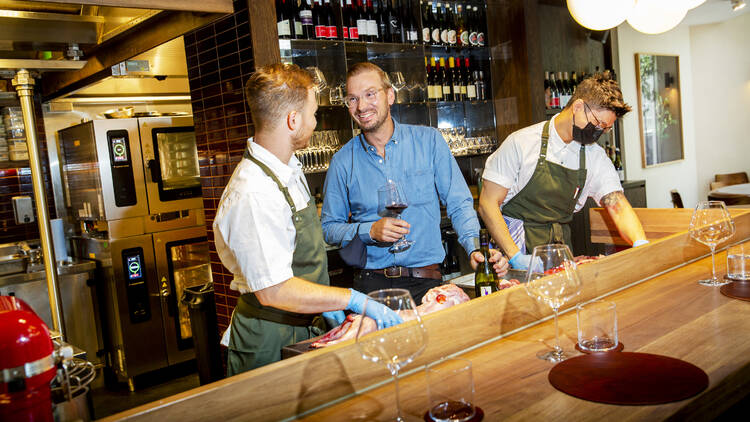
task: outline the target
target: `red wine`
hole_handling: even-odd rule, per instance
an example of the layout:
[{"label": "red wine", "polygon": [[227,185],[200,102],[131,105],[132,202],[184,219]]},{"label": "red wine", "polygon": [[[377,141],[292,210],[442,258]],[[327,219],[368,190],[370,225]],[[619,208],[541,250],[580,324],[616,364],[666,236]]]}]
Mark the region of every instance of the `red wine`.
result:
[{"label": "red wine", "polygon": [[406,204],[400,204],[396,203],[398,204],[394,204],[386,206],[386,209],[396,216],[398,216],[409,206]]},{"label": "red wine", "polygon": [[430,409],[430,415],[433,419],[440,420],[465,420],[473,416],[475,413],[473,406],[469,404],[459,401],[445,401],[436,405]]}]

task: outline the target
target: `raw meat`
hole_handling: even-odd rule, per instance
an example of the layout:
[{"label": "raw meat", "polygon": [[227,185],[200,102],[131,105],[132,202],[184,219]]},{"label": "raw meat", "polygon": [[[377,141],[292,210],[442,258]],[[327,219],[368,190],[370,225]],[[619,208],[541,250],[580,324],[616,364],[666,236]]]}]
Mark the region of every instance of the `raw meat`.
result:
[{"label": "raw meat", "polygon": [[[377,330],[377,324],[373,319],[357,314],[349,314],[344,322],[340,325],[331,330],[316,341],[310,345],[314,348],[320,348],[329,346],[356,338],[361,323],[365,324],[362,329],[366,333],[372,332]],[[421,305],[417,306],[417,310],[420,316],[447,308],[461,303],[466,302],[470,299],[462,289],[454,284],[446,284],[431,289],[425,294]],[[402,318],[408,320],[413,318],[413,313],[410,312],[401,314]]]}]

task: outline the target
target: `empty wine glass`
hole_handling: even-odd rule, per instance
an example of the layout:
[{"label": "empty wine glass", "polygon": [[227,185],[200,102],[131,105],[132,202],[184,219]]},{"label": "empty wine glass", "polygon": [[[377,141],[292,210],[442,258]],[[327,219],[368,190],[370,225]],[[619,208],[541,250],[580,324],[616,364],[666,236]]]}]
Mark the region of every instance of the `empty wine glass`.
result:
[{"label": "empty wine glass", "polygon": [[[382,217],[400,218],[401,214],[408,206],[407,198],[400,183],[389,181],[386,185],[378,189],[378,214]],[[407,240],[403,235],[402,238],[393,244],[389,249],[390,252],[397,253],[405,251],[413,245],[415,241]]]},{"label": "empty wine glass", "polygon": [[539,358],[553,362],[559,362],[564,360],[568,357],[560,346],[558,324],[558,312],[561,306],[581,292],[582,284],[573,257],[567,245],[561,244],[548,244],[534,247],[527,276],[527,280],[524,285],[527,293],[533,298],[550,306],[554,312],[555,332],[555,349],[538,356]]},{"label": "empty wine glass", "polygon": [[731,282],[718,279],[716,275],[715,254],[716,245],[731,237],[735,232],[735,223],[726,208],[724,201],[703,201],[698,203],[693,213],[690,224],[689,231],[689,235],[697,241],[709,247],[711,251],[712,263],[712,277],[709,279],[700,280],[699,284],[710,286],[720,286]]},{"label": "empty wine glass", "polygon": [[406,84],[404,76],[402,72],[400,71],[394,71],[396,72],[391,72],[390,77],[391,83],[393,87],[396,91],[398,91],[404,88]]},{"label": "empty wine glass", "polygon": [[395,311],[400,315],[404,322],[398,325],[382,330],[377,330],[377,326],[374,320],[364,316],[358,329],[356,341],[361,354],[362,358],[377,363],[381,363],[385,365],[393,377],[396,394],[397,421],[403,421],[399,399],[398,380],[398,373],[400,369],[409,363],[425,349],[427,341],[427,334],[413,299],[408,291],[404,289],[384,289],[369,293],[363,313],[364,314],[370,301],[378,302]]}]

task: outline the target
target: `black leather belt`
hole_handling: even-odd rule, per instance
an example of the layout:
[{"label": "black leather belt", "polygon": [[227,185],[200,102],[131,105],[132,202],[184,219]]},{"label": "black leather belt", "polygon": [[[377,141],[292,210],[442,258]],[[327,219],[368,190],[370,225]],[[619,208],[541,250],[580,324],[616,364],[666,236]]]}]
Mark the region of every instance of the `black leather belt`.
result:
[{"label": "black leather belt", "polygon": [[384,269],[366,270],[385,275],[388,278],[411,277],[415,278],[442,279],[442,274],[439,267],[439,263],[417,268],[410,268],[398,266],[389,267]]}]

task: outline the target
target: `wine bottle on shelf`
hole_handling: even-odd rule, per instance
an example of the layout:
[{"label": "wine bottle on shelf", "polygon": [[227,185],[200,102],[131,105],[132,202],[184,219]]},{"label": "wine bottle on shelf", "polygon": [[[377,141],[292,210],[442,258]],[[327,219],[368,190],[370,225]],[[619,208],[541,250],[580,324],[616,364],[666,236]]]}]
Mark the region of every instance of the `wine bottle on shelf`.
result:
[{"label": "wine bottle on shelf", "polygon": [[551,107],[551,92],[549,80],[549,71],[545,71],[544,80],[544,89],[545,105],[545,109],[550,109]]},{"label": "wine bottle on shelf", "polygon": [[325,19],[326,31],[327,39],[339,39],[339,33],[334,14],[333,7],[330,0],[325,0],[324,6],[325,12]]},{"label": "wine bottle on shelf", "polygon": [[477,8],[467,4],[467,9],[469,25],[469,44],[472,46],[479,46],[478,37],[479,30],[477,25],[478,21],[476,9]]},{"label": "wine bottle on shelf", "polygon": [[386,0],[375,0],[374,4],[376,19],[378,27],[378,42],[390,42],[390,32],[389,34],[390,25],[388,22],[388,18],[387,11],[385,5]]},{"label": "wine bottle on shelf", "polygon": [[452,101],[462,101],[460,83],[460,76],[456,70],[455,61],[454,57],[450,56],[449,59],[449,69],[451,84],[452,95],[451,98]]},{"label": "wine bottle on shelf", "polygon": [[[437,101],[439,96],[438,95],[437,73],[435,57],[430,57],[430,65],[428,68],[427,78],[428,90],[428,101]],[[442,92],[442,86],[439,87],[440,91]],[[426,56],[425,58],[426,62],[427,60]]]},{"label": "wine bottle on shelf", "polygon": [[339,6],[341,13],[342,21],[341,30],[341,39],[346,40],[350,40],[349,30],[350,26],[348,23],[349,21],[349,10],[346,5],[344,0],[339,0]]},{"label": "wine bottle on shelf", "polygon": [[431,44],[437,46],[442,45],[441,39],[442,25],[442,3],[437,2],[433,15],[434,16],[432,29],[432,36]]},{"label": "wine bottle on shelf", "polygon": [[557,84],[555,82],[555,74],[553,70],[549,75],[549,79],[551,94],[551,100],[550,109],[559,109],[560,100],[560,94],[557,88]]},{"label": "wine bottle on shelf", "polygon": [[311,0],[301,0],[298,15],[298,21],[301,27],[301,29],[297,35],[296,33],[298,39],[314,39],[313,15],[311,3]]},{"label": "wine bottle on shelf", "polygon": [[478,75],[476,83],[477,96],[477,100],[481,101],[486,100],[486,84],[485,84],[483,71],[479,70],[478,72],[477,70]]},{"label": "wine bottle on shelf", "polygon": [[314,34],[315,39],[328,39],[328,33],[326,24],[325,11],[323,5],[322,0],[314,0],[313,14]]},{"label": "wine bottle on shelf", "polygon": [[422,43],[426,45],[431,44],[431,31],[433,24],[432,1],[422,4]]},{"label": "wine bottle on shelf", "polygon": [[369,37],[365,4],[364,0],[357,0],[356,15],[357,16],[356,20],[358,32],[358,37],[359,41],[369,41]]},{"label": "wine bottle on shelf", "polygon": [[460,95],[460,100],[463,101],[467,99],[467,87],[466,85],[467,81],[464,73],[462,69],[462,58],[457,56],[456,61],[456,73],[458,81],[458,87]]},{"label": "wine bottle on shelf", "polygon": [[572,72],[571,81],[571,85],[573,93],[574,93],[576,88],[578,84],[578,80],[577,75],[575,71]]},{"label": "wine bottle on shelf", "polygon": [[567,90],[563,81],[562,72],[558,71],[556,77],[556,81],[557,88],[559,92],[559,108],[564,108],[567,100]]},{"label": "wine bottle on shelf", "polygon": [[470,33],[468,28],[466,15],[465,11],[461,5],[457,5],[457,26],[458,30],[457,32],[458,40],[459,44],[463,47],[470,46],[470,42],[469,37]]},{"label": "wine bottle on shelf", "polygon": [[474,5],[473,9],[476,15],[478,31],[477,34],[477,45],[481,47],[486,46],[486,18],[485,13],[484,6],[478,7]]},{"label": "wine bottle on shelf", "polygon": [[290,38],[295,39],[303,39],[302,28],[301,22],[299,18],[299,0],[287,0],[287,13],[289,17],[290,25]]},{"label": "wine bottle on shelf", "polygon": [[402,9],[404,18],[402,19],[404,26],[405,41],[410,44],[417,44],[420,38],[419,35],[419,30],[417,20],[411,9],[408,0],[405,3],[405,7]]},{"label": "wine bottle on shelf", "polygon": [[452,101],[452,84],[450,79],[451,77],[450,73],[446,66],[445,58],[441,57],[440,60],[440,64],[441,72],[440,77],[442,85],[442,101]]},{"label": "wine bottle on shelf", "polygon": [[619,178],[621,182],[625,180],[625,175],[622,163],[621,157],[620,148],[616,147],[615,150],[615,159],[614,164],[615,168],[617,171]]},{"label": "wine bottle on shelf", "polygon": [[387,10],[389,28],[390,42],[397,43],[402,43],[403,41],[402,23],[401,4],[401,0],[397,0],[395,7],[393,3],[389,0]]},{"label": "wine bottle on shelf", "polygon": [[279,39],[291,39],[291,29],[289,17],[288,13],[289,11],[285,0],[276,0],[277,27],[278,35]]},{"label": "wine bottle on shelf", "polygon": [[448,14],[447,21],[449,25],[447,39],[448,37],[448,43],[451,47],[457,45],[458,39],[457,26],[456,17],[454,11],[453,6],[448,6],[447,9]]},{"label": "wine bottle on shelf", "polygon": [[477,95],[476,86],[472,77],[473,76],[470,69],[470,64],[469,59],[467,56],[464,60],[465,67],[464,65],[465,72],[466,86],[467,100],[472,101],[477,100]]},{"label": "wine bottle on shelf", "polygon": [[478,264],[475,273],[475,293],[476,297],[486,296],[494,292],[498,291],[498,280],[492,264],[489,260],[490,256],[489,247],[489,235],[486,229],[480,229],[480,252],[484,258],[484,261]]},{"label": "wine bottle on shelf", "polygon": [[368,41],[375,42],[379,40],[378,26],[372,0],[367,0],[367,23]]}]

